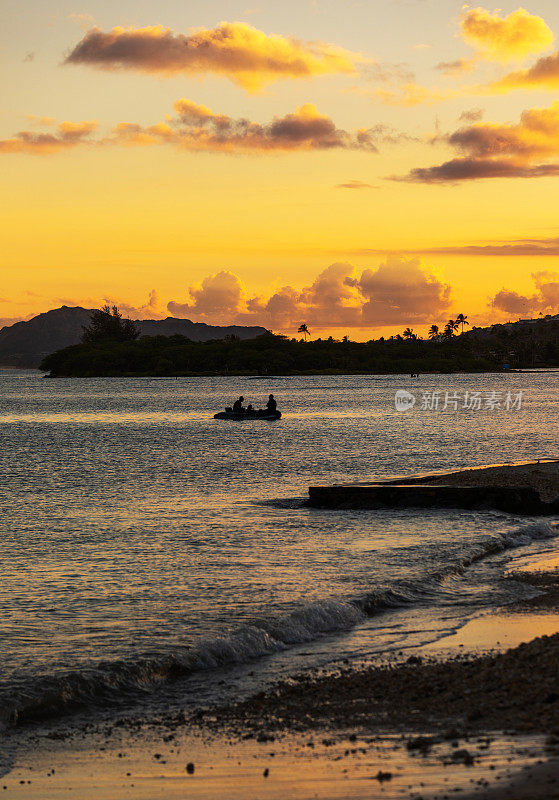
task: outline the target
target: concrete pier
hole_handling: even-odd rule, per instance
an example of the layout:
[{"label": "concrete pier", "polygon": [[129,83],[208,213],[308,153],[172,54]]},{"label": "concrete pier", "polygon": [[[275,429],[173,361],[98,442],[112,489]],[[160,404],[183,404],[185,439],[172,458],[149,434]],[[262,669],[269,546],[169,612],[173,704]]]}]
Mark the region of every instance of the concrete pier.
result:
[{"label": "concrete pier", "polygon": [[[309,488],[309,506],[336,509],[367,509],[411,507],[428,508],[494,509],[516,514],[533,515],[559,515],[559,498],[550,498],[548,492],[543,500],[539,488],[542,468],[547,475],[551,470],[554,476],[559,463],[555,461],[540,462],[505,465],[494,465],[467,470],[386,479],[353,484],[325,486],[313,486]],[[517,476],[519,485],[513,482]]]}]

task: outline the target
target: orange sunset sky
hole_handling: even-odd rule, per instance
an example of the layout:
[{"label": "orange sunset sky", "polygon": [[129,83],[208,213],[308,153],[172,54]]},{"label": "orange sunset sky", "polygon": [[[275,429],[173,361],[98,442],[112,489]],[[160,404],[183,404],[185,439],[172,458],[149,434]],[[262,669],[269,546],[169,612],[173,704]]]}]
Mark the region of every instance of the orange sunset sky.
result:
[{"label": "orange sunset sky", "polygon": [[1,58],[4,77],[0,124],[2,284],[0,288],[0,325],[66,304],[96,307],[108,299],[133,317],[160,318],[171,315],[211,323],[257,324],[290,334],[304,321],[313,332],[365,339],[411,326],[419,333],[461,311],[476,325],[559,312],[559,2],[536,0],[525,8],[506,1],[499,10],[447,0],[282,0],[242,0],[87,1],[2,0]]}]

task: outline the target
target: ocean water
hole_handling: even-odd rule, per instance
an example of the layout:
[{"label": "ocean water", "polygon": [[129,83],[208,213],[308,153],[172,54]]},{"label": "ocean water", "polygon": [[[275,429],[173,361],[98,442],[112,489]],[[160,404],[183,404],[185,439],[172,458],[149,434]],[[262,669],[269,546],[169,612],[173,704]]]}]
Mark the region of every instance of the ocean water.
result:
[{"label": "ocean water", "polygon": [[[528,459],[559,458],[558,425],[559,373],[437,376],[328,376],[258,379],[226,378],[45,380],[38,372],[0,370],[0,717],[7,723],[60,716],[76,708],[92,713],[124,703],[197,702],[189,692],[189,676],[202,676],[207,698],[216,676],[249,669],[278,653],[284,670],[338,657],[355,658],[415,646],[453,631],[476,613],[523,597],[535,590],[503,577],[511,552],[549,550],[559,545],[554,520],[516,517],[501,513],[452,510],[323,511],[303,505],[308,485]],[[523,393],[521,409],[421,410],[422,392],[500,392]],[[213,420],[212,415],[242,394],[257,407],[272,390],[285,416],[278,422]],[[418,396],[416,407],[403,413],[394,408],[394,394],[404,388]]]}]

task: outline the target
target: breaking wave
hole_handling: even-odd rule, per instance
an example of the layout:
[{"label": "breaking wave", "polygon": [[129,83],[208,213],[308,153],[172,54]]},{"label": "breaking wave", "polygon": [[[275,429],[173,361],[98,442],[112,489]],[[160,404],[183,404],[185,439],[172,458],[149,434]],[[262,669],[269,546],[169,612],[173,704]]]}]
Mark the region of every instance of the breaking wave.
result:
[{"label": "breaking wave", "polygon": [[383,610],[399,608],[425,603],[444,603],[446,594],[455,604],[463,594],[463,585],[459,590],[452,585],[453,577],[460,576],[470,566],[486,557],[539,540],[549,539],[559,535],[559,524],[543,521],[520,526],[512,531],[489,537],[486,541],[472,547],[458,560],[417,582],[400,581],[390,586],[377,588],[363,596],[346,600],[325,600],[307,603],[286,614],[255,620],[226,635],[204,639],[194,647],[176,651],[168,655],[155,655],[128,661],[101,662],[81,671],[43,677],[30,685],[16,685],[0,687],[0,720],[7,724],[19,724],[56,718],[73,711],[117,705],[193,672],[247,662],[255,658],[279,652],[298,644],[314,641],[322,636],[347,631]]}]

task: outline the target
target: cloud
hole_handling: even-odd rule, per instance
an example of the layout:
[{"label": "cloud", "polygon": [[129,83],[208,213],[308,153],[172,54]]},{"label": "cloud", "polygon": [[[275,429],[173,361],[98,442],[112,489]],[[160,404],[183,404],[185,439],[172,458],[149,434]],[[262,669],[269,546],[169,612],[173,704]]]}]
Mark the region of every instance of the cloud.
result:
[{"label": "cloud", "polygon": [[559,51],[549,56],[540,58],[531,68],[514,71],[489,85],[484,91],[488,93],[505,93],[520,89],[544,90],[553,91],[559,89]]},{"label": "cloud", "polygon": [[65,121],[58,125],[55,133],[37,133],[26,130],[18,133],[10,139],[0,140],[0,153],[16,153],[49,154],[75,147],[80,144],[91,143],[90,134],[96,130],[98,123],[94,121],[71,122]]},{"label": "cloud", "polygon": [[39,116],[32,114],[24,115],[29,122],[33,126],[49,127],[54,126],[56,122],[56,118],[47,116]]},{"label": "cloud", "polygon": [[405,322],[412,323],[421,323],[440,318],[450,305],[451,287],[426,271],[418,258],[405,261],[396,257],[391,257],[376,270],[364,270],[359,283],[360,292],[368,299],[362,310],[363,318],[370,324],[374,324],[376,320],[383,320],[375,324],[388,324]]},{"label": "cloud", "polygon": [[337,184],[335,188],[352,189],[366,189],[379,188],[371,184],[358,180],[350,180],[344,183]]},{"label": "cloud", "polygon": [[25,317],[20,316],[16,317],[4,318],[0,317],[0,330],[5,327],[8,327],[18,322],[24,321]]},{"label": "cloud", "polygon": [[163,319],[166,315],[160,305],[160,301],[158,293],[154,288],[149,293],[148,298],[146,303],[140,306],[135,306],[111,297],[104,297],[103,302],[111,305],[117,305],[124,316],[134,319]]},{"label": "cloud", "polygon": [[122,123],[113,130],[113,142],[119,144],[146,144],[171,143],[183,149],[233,153],[244,152],[261,153],[279,151],[338,149],[359,149],[377,153],[375,141],[379,134],[376,129],[360,129],[353,133],[338,129],[329,117],[320,113],[313,104],[306,104],[282,117],[275,117],[269,124],[264,125],[245,119],[234,119],[226,115],[215,113],[207,107],[182,98],[174,104],[176,118],[169,117],[167,122],[145,128],[134,124]]},{"label": "cloud", "polygon": [[253,92],[280,79],[310,78],[318,75],[355,73],[358,66],[369,62],[360,55],[320,41],[304,42],[294,38],[265,33],[243,22],[222,22],[214,29],[201,28],[193,29],[187,34],[174,33],[171,29],[158,26],[139,28],[116,27],[107,33],[94,26],[65,58],[66,64],[84,64],[108,70],[135,70],[165,76],[180,74],[197,75],[215,74],[224,76],[248,91]]},{"label": "cloud", "polygon": [[87,13],[70,13],[67,18],[71,20],[76,24],[83,30],[86,30],[94,24],[94,18],[91,14]]},{"label": "cloud", "polygon": [[473,71],[475,64],[474,60],[470,59],[459,58],[459,59],[449,62],[440,62],[434,67],[448,77],[455,77]]},{"label": "cloud", "polygon": [[187,302],[183,303],[172,301],[168,303],[167,308],[172,314],[180,317],[191,316],[203,319],[221,319],[230,317],[239,311],[244,292],[242,284],[238,277],[229,271],[223,270],[217,274],[206,277],[200,286],[189,286]]},{"label": "cloud", "polygon": [[419,105],[428,105],[438,103],[461,95],[464,92],[457,90],[441,90],[437,88],[432,89],[421,85],[413,81],[407,81],[400,86],[396,91],[391,89],[377,88],[373,90],[358,88],[354,89],[354,93],[365,95],[374,101],[379,102],[385,105],[405,108],[412,107]]},{"label": "cloud", "polygon": [[473,47],[480,56],[490,61],[505,62],[524,59],[531,55],[541,53],[552,45],[554,38],[552,31],[541,17],[530,14],[522,7],[502,18],[497,11],[492,13],[483,8],[465,8],[461,16],[460,26],[462,37],[466,43]]},{"label": "cloud", "polygon": [[466,110],[461,113],[459,117],[459,121],[472,122],[479,122],[483,117],[484,113],[484,109],[478,109],[474,109]]},{"label": "cloud", "polygon": [[473,244],[438,246],[427,246],[420,249],[390,250],[374,248],[361,248],[343,252],[361,256],[388,255],[404,255],[409,256],[418,255],[422,256],[429,255],[464,255],[485,257],[502,256],[510,257],[515,256],[543,256],[547,257],[559,255],[559,236],[541,239],[521,239],[472,245]]},{"label": "cloud", "polygon": [[201,285],[188,288],[186,302],[171,301],[167,307],[170,313],[211,322],[235,322],[239,324],[259,324],[271,329],[293,330],[303,321],[318,327],[381,327],[385,325],[405,323],[420,323],[444,318],[450,304],[451,287],[440,280],[417,258],[405,260],[392,256],[376,268],[363,270],[360,275],[350,263],[338,262],[330,265],[319,274],[312,284],[302,289],[284,285],[267,296],[249,297],[240,279],[231,272],[224,271],[206,278]]},{"label": "cloud", "polygon": [[[445,138],[447,143],[463,154],[442,164],[425,168],[414,168],[408,175],[392,179],[414,182],[440,183],[496,177],[513,177],[520,178],[555,176],[559,174],[559,165],[552,160],[559,158],[559,100],[550,107],[528,109],[521,114],[520,123],[514,124],[479,123],[460,129]],[[553,161],[541,163],[541,158]]]},{"label": "cloud", "polygon": [[490,305],[494,308],[514,314],[520,314],[555,313],[559,312],[559,272],[541,271],[532,273],[532,278],[535,284],[536,290],[531,296],[522,295],[515,291],[503,288],[492,298]]},{"label": "cloud", "polygon": [[269,124],[261,124],[245,119],[234,119],[186,99],[180,99],[174,104],[175,116],[167,115],[166,121],[147,126],[125,122],[118,123],[107,137],[94,139],[89,136],[97,127],[96,122],[61,122],[56,133],[35,133],[25,130],[6,140],[0,140],[0,153],[36,153],[51,154],[61,149],[83,144],[94,144],[105,146],[137,146],[172,145],[183,150],[231,153],[262,153],[338,149],[363,150],[372,153],[378,152],[375,142],[397,142],[403,135],[384,126],[379,125],[350,132],[338,128],[328,116],[320,113],[314,105],[306,104],[281,117],[275,117]]},{"label": "cloud", "polygon": [[526,166],[502,159],[456,158],[439,165],[425,168],[414,168],[405,176],[391,176],[391,180],[420,183],[454,183],[466,180],[473,180],[485,178],[522,178],[551,177],[559,175],[559,165],[551,164],[545,164],[534,166]]}]

